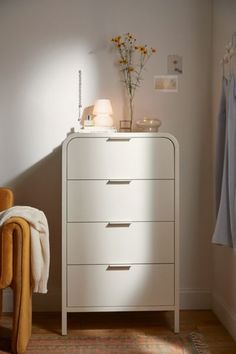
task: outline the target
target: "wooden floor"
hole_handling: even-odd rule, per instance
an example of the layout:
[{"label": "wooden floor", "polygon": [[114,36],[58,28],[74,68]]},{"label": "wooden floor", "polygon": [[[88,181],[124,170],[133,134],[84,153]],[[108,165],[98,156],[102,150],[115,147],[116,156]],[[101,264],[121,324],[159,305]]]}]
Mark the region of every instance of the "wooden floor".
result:
[{"label": "wooden floor", "polygon": [[[170,312],[140,312],[124,313],[70,313],[68,316],[68,328],[70,332],[76,329],[121,328],[153,327],[156,326],[161,332],[170,330],[173,325],[173,314]],[[180,332],[193,331],[199,330],[205,337],[205,341],[208,345],[209,349],[212,354],[236,354],[236,343],[227,332],[213,313],[207,310],[197,311],[181,311],[180,318]],[[56,333],[60,333],[60,328],[61,324],[60,319],[60,313],[33,313],[33,332],[47,333],[49,332]],[[0,320],[0,324],[9,320],[9,314],[4,314]]]}]

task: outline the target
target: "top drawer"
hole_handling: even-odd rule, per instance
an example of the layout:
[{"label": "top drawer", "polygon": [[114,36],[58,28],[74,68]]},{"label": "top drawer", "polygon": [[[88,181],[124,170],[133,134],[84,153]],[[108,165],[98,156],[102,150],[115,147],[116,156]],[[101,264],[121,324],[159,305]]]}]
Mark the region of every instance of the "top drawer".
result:
[{"label": "top drawer", "polygon": [[151,138],[135,137],[128,138],[106,137],[80,137],[72,139],[68,144],[67,149],[67,178],[70,179],[170,179],[174,178],[174,147],[172,142],[168,138],[158,137]]}]

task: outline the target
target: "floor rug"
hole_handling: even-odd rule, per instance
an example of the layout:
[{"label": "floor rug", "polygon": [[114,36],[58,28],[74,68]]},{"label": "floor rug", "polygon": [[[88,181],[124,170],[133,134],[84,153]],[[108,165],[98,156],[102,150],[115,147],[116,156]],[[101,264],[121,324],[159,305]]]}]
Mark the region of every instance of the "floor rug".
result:
[{"label": "floor rug", "polygon": [[[155,328],[155,332],[150,329],[147,331],[141,329],[137,330],[121,329],[115,329],[97,330],[83,330],[72,332],[67,336],[62,336],[56,333],[33,333],[27,348],[26,354],[96,354],[210,354],[204,341],[203,337],[200,333],[196,332],[176,334],[172,333],[162,333],[158,334]],[[9,353],[9,348],[7,348],[9,341],[4,344],[4,337],[0,341],[0,353]]]}]

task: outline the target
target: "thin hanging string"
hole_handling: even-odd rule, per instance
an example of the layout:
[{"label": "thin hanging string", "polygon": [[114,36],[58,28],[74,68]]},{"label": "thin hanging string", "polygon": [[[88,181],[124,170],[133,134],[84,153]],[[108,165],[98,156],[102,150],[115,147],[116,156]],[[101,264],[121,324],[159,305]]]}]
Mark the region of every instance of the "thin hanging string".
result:
[{"label": "thin hanging string", "polygon": [[82,120],[81,119],[82,103],[82,72],[80,69],[78,72],[78,121]]}]

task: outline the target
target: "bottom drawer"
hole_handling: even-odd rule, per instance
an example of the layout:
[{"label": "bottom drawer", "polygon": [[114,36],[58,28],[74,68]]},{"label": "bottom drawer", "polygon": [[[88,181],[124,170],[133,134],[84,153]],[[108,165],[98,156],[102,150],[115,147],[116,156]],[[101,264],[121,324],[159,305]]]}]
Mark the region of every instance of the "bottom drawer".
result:
[{"label": "bottom drawer", "polygon": [[149,306],[174,305],[174,264],[131,265],[126,266],[124,265],[72,265],[68,266],[68,282],[67,305],[72,307],[83,306]]}]

